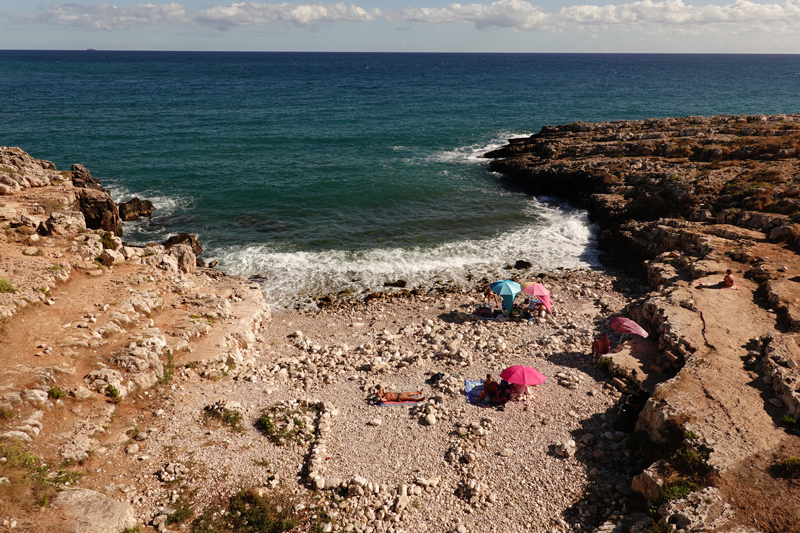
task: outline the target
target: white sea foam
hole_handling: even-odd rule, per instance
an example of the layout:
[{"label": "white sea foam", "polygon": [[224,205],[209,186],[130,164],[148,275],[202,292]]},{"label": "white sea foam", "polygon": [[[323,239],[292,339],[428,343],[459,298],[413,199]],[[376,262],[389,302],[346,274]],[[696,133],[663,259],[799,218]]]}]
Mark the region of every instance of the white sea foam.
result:
[{"label": "white sea foam", "polygon": [[466,239],[424,248],[381,248],[358,252],[337,250],[315,251],[280,251],[265,245],[209,250],[208,258],[216,256],[222,269],[230,273],[246,276],[258,275],[264,277],[263,288],[269,304],[279,308],[286,308],[322,295],[347,290],[357,292],[374,290],[388,281],[404,279],[413,287],[438,280],[465,283],[468,276],[502,276],[502,267],[519,259],[531,261],[537,270],[551,271],[557,268],[583,268],[596,266],[595,230],[589,223],[585,212],[530,198],[528,208],[537,212],[540,222],[498,235],[494,238],[478,240]]},{"label": "white sea foam", "polygon": [[483,142],[475,143],[458,147],[451,150],[442,150],[430,155],[425,159],[428,161],[446,163],[479,163],[484,164],[488,161],[482,156],[487,153],[505,146],[510,138],[529,137],[531,133],[522,133],[506,131],[497,132],[497,137],[496,137],[487,142]]}]

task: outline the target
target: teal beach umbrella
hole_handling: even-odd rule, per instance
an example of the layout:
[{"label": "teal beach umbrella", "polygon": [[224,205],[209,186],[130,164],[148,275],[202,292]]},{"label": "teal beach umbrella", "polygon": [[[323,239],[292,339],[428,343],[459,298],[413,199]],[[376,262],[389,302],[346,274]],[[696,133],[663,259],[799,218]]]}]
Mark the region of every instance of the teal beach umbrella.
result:
[{"label": "teal beach umbrella", "polygon": [[491,291],[498,295],[502,298],[505,305],[505,310],[510,311],[512,307],[515,296],[520,293],[521,289],[520,284],[511,280],[502,280],[492,283],[490,286]]}]

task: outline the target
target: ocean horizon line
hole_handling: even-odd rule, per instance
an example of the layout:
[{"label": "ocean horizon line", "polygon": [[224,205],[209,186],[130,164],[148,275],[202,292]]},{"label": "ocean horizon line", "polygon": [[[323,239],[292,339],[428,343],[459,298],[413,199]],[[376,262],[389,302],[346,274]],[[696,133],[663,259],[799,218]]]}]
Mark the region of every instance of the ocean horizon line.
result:
[{"label": "ocean horizon line", "polygon": [[73,52],[128,53],[180,53],[203,54],[285,54],[330,55],[342,54],[355,55],[395,55],[412,56],[441,55],[466,56],[524,56],[529,57],[540,56],[585,56],[598,57],[602,56],[625,57],[670,56],[681,57],[715,56],[734,57],[789,57],[800,56],[800,53],[770,53],[750,52],[746,53],[722,52],[469,52],[447,51],[417,51],[413,52],[395,51],[344,51],[272,50],[180,50],[160,49],[156,50],[140,49],[96,49],[92,48],[60,49],[27,49],[0,49],[0,52]]}]

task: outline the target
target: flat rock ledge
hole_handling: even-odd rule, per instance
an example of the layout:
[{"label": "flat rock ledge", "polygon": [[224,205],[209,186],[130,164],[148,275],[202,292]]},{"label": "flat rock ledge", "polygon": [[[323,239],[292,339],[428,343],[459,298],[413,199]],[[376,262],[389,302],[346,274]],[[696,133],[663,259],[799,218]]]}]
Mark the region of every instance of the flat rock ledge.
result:
[{"label": "flat rock ledge", "polygon": [[138,523],[132,505],[114,500],[96,491],[81,488],[79,489],[67,489],[61,492],[54,498],[52,505],[64,520],[59,530],[65,533],[118,533],[126,529],[136,527]]}]

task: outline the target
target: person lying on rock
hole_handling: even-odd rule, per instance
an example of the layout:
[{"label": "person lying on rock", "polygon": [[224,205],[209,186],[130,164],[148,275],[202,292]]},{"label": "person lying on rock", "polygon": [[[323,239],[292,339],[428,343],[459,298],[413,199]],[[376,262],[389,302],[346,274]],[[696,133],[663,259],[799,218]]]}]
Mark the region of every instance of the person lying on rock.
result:
[{"label": "person lying on rock", "polygon": [[385,402],[422,401],[425,399],[422,390],[415,392],[386,392],[384,388],[381,388],[376,394],[376,395],[380,401]]},{"label": "person lying on rock", "polygon": [[607,337],[606,333],[602,333],[601,337],[593,342],[591,346],[592,351],[592,355],[599,357],[599,356],[604,355],[609,353],[611,345],[611,341]]}]

